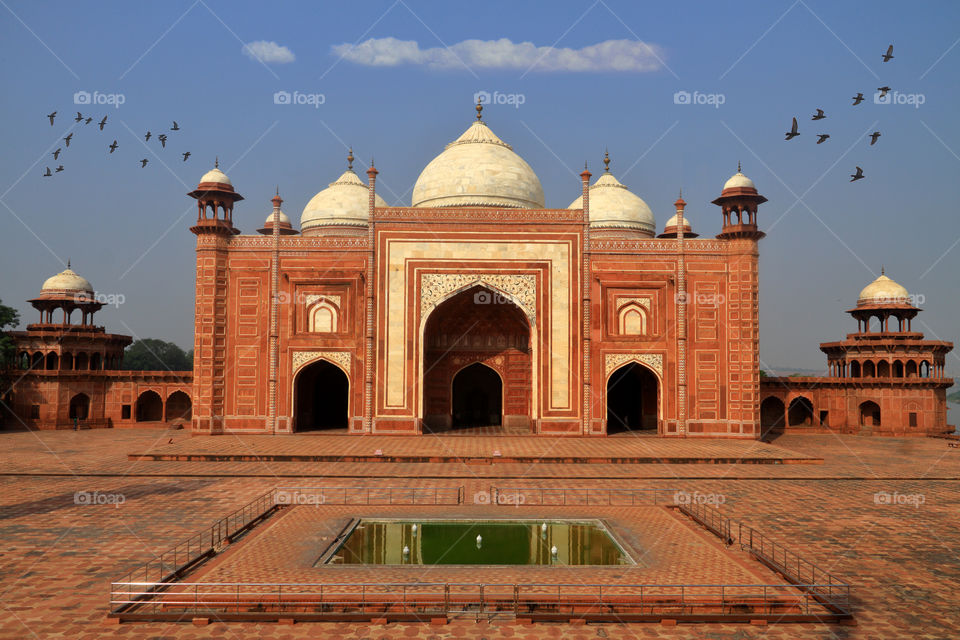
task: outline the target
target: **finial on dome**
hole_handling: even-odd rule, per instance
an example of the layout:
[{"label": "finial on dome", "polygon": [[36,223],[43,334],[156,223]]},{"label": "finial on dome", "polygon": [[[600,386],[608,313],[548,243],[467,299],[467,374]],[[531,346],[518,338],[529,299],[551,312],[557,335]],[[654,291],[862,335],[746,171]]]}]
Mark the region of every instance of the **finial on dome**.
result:
[{"label": "finial on dome", "polygon": [[881,270],[881,274],[882,276],[885,275],[885,270],[883,265],[882,264]]},{"label": "finial on dome", "polygon": [[742,173],[741,164],[740,160],[738,160],[738,173]]},{"label": "finial on dome", "polygon": [[71,269],[71,263],[70,258],[68,258],[67,269]]},{"label": "finial on dome", "polygon": [[219,165],[218,156],[215,156],[215,168],[219,168]]},{"label": "finial on dome", "polygon": [[481,99],[478,95],[477,104],[475,108],[477,112],[477,116],[476,116],[478,121],[482,120],[482,113],[483,107],[481,101]]},{"label": "finial on dome", "polygon": [[348,162],[348,170],[352,170],[352,166],[354,159],[353,153],[352,151],[352,147],[350,147],[349,150],[347,158]]},{"label": "finial on dome", "polygon": [[605,166],[605,172],[609,172],[609,167],[610,161],[609,154],[608,150],[605,150],[605,154],[603,162]]}]

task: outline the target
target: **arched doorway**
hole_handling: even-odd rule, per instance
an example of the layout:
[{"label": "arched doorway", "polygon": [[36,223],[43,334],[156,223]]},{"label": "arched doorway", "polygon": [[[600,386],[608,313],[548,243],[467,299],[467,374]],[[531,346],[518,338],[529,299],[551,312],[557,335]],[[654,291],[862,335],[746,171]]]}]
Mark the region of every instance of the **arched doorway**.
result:
[{"label": "arched doorway", "polygon": [[73,396],[70,401],[69,408],[69,416],[70,420],[74,420],[83,421],[89,419],[89,412],[90,400],[88,396],[82,392]]},{"label": "arched doorway", "polygon": [[294,405],[295,411],[295,430],[299,432],[326,429],[336,429],[347,428],[349,423],[349,381],[346,374],[337,366],[325,360],[318,360],[303,367],[296,376]]},{"label": "arched doorway", "polygon": [[784,429],[785,415],[785,405],[782,400],[774,396],[769,396],[762,401],[760,408],[760,418],[761,422],[762,438],[778,434],[783,433]]},{"label": "arched doorway", "polygon": [[503,385],[500,377],[495,370],[481,363],[475,363],[460,370],[454,377],[452,382],[451,403],[452,428],[498,426],[502,426],[502,407]]},{"label": "arched doorway", "polygon": [[860,421],[860,426],[865,427],[877,427],[881,425],[881,410],[879,405],[872,401],[865,401],[859,405]]},{"label": "arched doorway", "polygon": [[163,402],[161,397],[156,391],[148,390],[140,394],[136,402],[136,422],[150,422],[163,420]]},{"label": "arched doorway", "polygon": [[793,399],[789,405],[788,418],[789,426],[812,426],[814,423],[814,418],[813,405],[809,399],[801,396]]},{"label": "arched doorway", "polygon": [[189,421],[192,416],[192,402],[190,397],[184,391],[174,391],[167,399],[165,410],[165,419],[167,422],[176,421]]},{"label": "arched doorway", "polygon": [[[504,433],[528,433],[532,427],[534,390],[533,385],[534,370],[530,327],[526,314],[506,296],[480,285],[476,285],[453,295],[436,307],[424,323],[423,346],[422,414],[424,428],[435,433],[459,426],[499,426]],[[487,409],[482,409],[482,397],[486,397]],[[501,391],[494,392],[494,378]],[[470,402],[481,403],[471,409]],[[486,420],[479,419],[484,410]]]},{"label": "arched doorway", "polygon": [[659,381],[652,371],[636,362],[628,363],[614,371],[607,380],[606,391],[607,417],[607,435],[628,431],[635,432],[647,431],[652,434],[656,433],[658,428],[658,419]]}]

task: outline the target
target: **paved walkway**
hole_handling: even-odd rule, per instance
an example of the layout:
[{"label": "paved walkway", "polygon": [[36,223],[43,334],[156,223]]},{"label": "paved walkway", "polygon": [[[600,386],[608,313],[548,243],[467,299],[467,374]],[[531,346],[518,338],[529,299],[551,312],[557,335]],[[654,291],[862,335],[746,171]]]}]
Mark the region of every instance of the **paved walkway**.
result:
[{"label": "paved walkway", "polygon": [[[823,465],[491,465],[439,464],[134,462],[126,461],[127,452],[186,441],[184,432],[126,430],[0,434],[0,638],[295,638],[328,637],[349,640],[395,638],[543,638],[709,638],[713,640],[960,638],[960,528],[956,527],[960,504],[960,451],[937,439],[896,439],[849,436],[784,436],[774,446],[825,459]],[[103,625],[110,582],[278,484],[314,486],[320,483],[389,486],[463,486],[466,496],[502,485],[650,488],[723,496],[721,511],[750,525],[852,583],[857,626],[775,625],[764,627],[736,624],[663,627],[656,625],[520,626],[504,623],[456,623],[445,627],[405,624],[378,625],[304,624],[287,627],[274,624],[213,624],[208,627],[167,624]],[[97,503],[96,496],[111,496],[115,504]]]},{"label": "paved walkway", "polygon": [[820,459],[755,440],[674,439],[642,437],[583,438],[579,437],[481,436],[474,437],[433,435],[411,436],[290,435],[283,436],[199,436],[168,444],[158,443],[148,451],[131,451],[130,460],[242,462],[262,460],[280,462],[418,462],[553,463],[753,463],[757,464],[792,463],[820,463]]}]

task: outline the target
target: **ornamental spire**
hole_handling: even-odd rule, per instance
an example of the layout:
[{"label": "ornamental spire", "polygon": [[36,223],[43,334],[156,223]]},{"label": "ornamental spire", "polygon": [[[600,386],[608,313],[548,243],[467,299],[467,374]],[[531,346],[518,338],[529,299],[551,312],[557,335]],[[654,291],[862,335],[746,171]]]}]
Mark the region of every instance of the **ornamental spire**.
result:
[{"label": "ornamental spire", "polygon": [[352,166],[354,159],[353,153],[352,150],[352,145],[349,149],[349,150],[347,158],[348,162],[348,170],[352,170]]},{"label": "ornamental spire", "polygon": [[609,167],[610,161],[609,154],[608,150],[605,150],[605,154],[603,162],[605,166],[605,172],[609,173]]},{"label": "ornamental spire", "polygon": [[483,108],[481,100],[481,99],[478,95],[477,104],[475,108],[477,112],[477,116],[476,116],[478,121],[482,120],[482,112]]}]

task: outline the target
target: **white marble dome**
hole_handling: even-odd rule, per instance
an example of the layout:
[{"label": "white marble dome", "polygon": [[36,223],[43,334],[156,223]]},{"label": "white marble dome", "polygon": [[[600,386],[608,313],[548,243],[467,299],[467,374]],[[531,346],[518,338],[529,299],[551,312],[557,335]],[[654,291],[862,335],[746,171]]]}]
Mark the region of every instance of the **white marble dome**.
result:
[{"label": "white marble dome", "polygon": [[229,178],[217,167],[216,167],[204,174],[200,180],[200,183],[218,183],[233,187]]},{"label": "white marble dome", "polygon": [[[591,228],[625,229],[642,232],[652,237],[657,229],[653,212],[644,200],[630,191],[606,170],[595,183],[590,186],[590,208],[589,215]],[[582,209],[582,195],[570,204],[569,209]]]},{"label": "white marble dome", "polygon": [[[677,228],[678,219],[678,215],[674,214],[667,222],[664,229]],[[693,232],[688,218],[684,216],[684,222],[683,227],[685,233]]]},{"label": "white marble dome", "polygon": [[540,181],[529,165],[506,143],[499,139],[484,122],[478,119],[457,139],[446,146],[445,150],[428,164],[419,176],[413,189],[412,207],[482,206],[516,208],[544,208],[545,199]]},{"label": "white marble dome", "polygon": [[733,188],[743,188],[756,190],[756,187],[753,181],[738,169],[737,173],[727,180],[723,187],[723,191]]},{"label": "white marble dome", "polygon": [[279,225],[285,225],[283,224],[290,225],[290,218],[281,210],[276,212],[271,212],[268,216],[265,222],[265,226],[271,224],[279,218]]},{"label": "white marble dome", "polygon": [[[369,188],[356,174],[352,169],[348,169],[334,182],[314,196],[306,205],[301,215],[301,232],[325,226],[351,226],[362,227],[367,225],[369,214]],[[375,206],[382,207],[389,206],[380,196],[375,195]]]},{"label": "white marble dome", "polygon": [[860,293],[858,299],[858,305],[881,304],[896,304],[909,303],[910,296],[906,288],[886,276],[882,273],[878,278],[866,286]]},{"label": "white marble dome", "polygon": [[42,293],[61,292],[80,292],[93,294],[93,289],[90,282],[73,271],[68,264],[68,268],[58,274],[47,279],[43,284],[41,291]]}]

